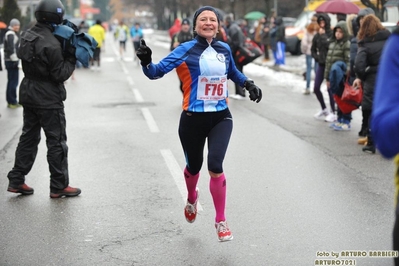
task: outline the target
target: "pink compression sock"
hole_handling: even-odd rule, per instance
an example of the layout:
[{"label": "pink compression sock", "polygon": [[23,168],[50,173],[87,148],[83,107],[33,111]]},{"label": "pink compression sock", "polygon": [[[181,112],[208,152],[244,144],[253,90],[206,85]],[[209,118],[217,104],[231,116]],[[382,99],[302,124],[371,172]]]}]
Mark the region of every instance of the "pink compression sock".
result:
[{"label": "pink compression sock", "polygon": [[186,167],[184,170],[184,175],[187,189],[188,193],[188,200],[190,203],[194,203],[196,201],[197,197],[196,189],[198,180],[199,178],[199,173],[198,173],[195,175],[190,174],[187,169]]},{"label": "pink compression sock", "polygon": [[215,217],[216,222],[225,221],[225,213],[226,191],[226,179],[224,174],[223,174],[218,178],[210,178],[210,185],[209,183],[210,190],[213,200],[216,212],[216,219]]}]

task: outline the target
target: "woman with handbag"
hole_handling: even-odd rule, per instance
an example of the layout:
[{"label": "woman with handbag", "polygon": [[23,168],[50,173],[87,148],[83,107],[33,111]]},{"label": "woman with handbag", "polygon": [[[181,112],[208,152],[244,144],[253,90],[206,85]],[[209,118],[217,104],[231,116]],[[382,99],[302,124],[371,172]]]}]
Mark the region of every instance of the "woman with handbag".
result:
[{"label": "woman with handbag", "polygon": [[372,153],[374,154],[376,149],[374,143],[372,135],[372,130],[370,127],[370,117],[371,117],[377,71],[383,47],[390,34],[388,30],[383,27],[379,19],[375,15],[371,14],[362,18],[359,31],[357,36],[358,40],[358,51],[355,62],[355,72],[357,77],[353,84],[355,87],[361,84],[363,88],[362,111],[364,121],[366,121],[367,133],[367,144],[361,149],[365,152]]}]

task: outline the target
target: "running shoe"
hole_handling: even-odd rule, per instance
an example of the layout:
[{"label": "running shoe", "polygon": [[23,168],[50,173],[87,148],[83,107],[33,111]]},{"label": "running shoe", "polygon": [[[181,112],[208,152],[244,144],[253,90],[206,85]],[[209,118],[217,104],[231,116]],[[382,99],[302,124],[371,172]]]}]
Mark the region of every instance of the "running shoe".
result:
[{"label": "running shoe", "polygon": [[187,199],[186,207],[185,205],[184,211],[185,217],[187,221],[187,222],[192,223],[195,221],[197,214],[197,205],[199,197],[199,190],[200,189],[196,188],[197,197],[195,202],[192,205]]},{"label": "running shoe", "polygon": [[218,223],[215,223],[215,226],[218,237],[218,240],[221,242],[229,241],[233,239],[233,236],[228,226],[226,221],[222,221]]},{"label": "running shoe", "polygon": [[334,130],[337,131],[348,131],[352,128],[351,127],[350,123],[348,123],[342,122],[344,123],[340,123],[334,126],[333,127]]},{"label": "running shoe", "polygon": [[314,115],[314,118],[318,120],[323,120],[328,116],[329,112],[327,109],[324,109],[318,112]]},{"label": "running shoe", "polygon": [[326,119],[323,121],[327,122],[331,122],[329,123],[337,121],[337,116],[333,113],[329,113],[325,118]]}]

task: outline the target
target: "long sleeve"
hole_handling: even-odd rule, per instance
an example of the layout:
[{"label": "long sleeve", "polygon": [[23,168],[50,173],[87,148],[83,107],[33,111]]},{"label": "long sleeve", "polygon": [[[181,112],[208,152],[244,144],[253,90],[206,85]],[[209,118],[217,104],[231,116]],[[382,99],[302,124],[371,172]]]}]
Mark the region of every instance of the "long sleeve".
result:
[{"label": "long sleeve", "polygon": [[399,34],[393,34],[388,40],[385,45],[378,70],[374,98],[371,125],[374,139],[378,149],[384,157],[391,158],[399,153],[399,143],[398,139],[399,133],[399,46],[397,45],[399,42]]}]

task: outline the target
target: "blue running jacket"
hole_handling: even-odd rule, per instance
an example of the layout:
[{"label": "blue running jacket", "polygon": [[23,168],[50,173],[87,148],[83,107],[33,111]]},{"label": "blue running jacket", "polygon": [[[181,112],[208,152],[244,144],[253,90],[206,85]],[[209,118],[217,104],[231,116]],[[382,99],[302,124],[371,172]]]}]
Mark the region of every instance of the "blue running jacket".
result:
[{"label": "blue running jacket", "polygon": [[206,39],[197,35],[193,40],[183,43],[177,47],[166,57],[157,64],[151,63],[148,67],[143,67],[143,71],[146,76],[151,79],[157,79],[176,68],[179,78],[183,83],[183,102],[182,104],[183,110],[193,112],[213,112],[223,110],[227,108],[228,89],[227,86],[229,79],[243,87],[245,82],[248,78],[237,69],[229,45],[226,43],[213,39],[209,44]]}]

